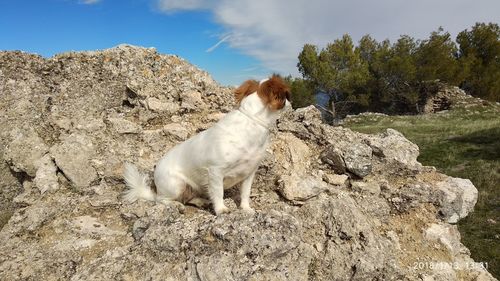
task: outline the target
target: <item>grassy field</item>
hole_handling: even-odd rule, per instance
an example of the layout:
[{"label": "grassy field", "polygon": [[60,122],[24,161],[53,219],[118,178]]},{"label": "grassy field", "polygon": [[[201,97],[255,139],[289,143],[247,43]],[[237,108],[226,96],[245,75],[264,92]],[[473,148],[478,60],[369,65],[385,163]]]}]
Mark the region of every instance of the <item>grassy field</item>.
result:
[{"label": "grassy field", "polygon": [[411,116],[390,116],[362,115],[347,119],[344,126],[363,133],[376,133],[381,132],[388,128],[392,128],[401,132],[410,140],[420,146],[420,155],[419,160],[422,164],[436,167],[439,171],[454,177],[469,178],[479,191],[478,202],[473,213],[466,218],[460,221],[458,226],[462,236],[462,241],[470,250],[474,261],[488,262],[488,269],[496,278],[500,279],[500,105],[488,105],[465,109],[461,108],[445,112],[427,115]]}]

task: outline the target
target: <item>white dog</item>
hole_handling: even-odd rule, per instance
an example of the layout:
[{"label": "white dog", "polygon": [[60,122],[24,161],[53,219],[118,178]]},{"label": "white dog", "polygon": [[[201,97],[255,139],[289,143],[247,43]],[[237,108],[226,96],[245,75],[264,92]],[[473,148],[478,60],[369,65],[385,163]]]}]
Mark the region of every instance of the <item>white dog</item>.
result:
[{"label": "white dog", "polygon": [[240,207],[250,213],[254,212],[250,205],[250,189],[257,169],[265,154],[270,138],[269,128],[274,125],[280,114],[286,107],[290,107],[290,90],[278,75],[259,82],[251,80],[245,82],[235,90],[235,96],[239,105],[238,109],[227,114],[214,126],[196,135],[172,148],[158,163],[154,171],[155,193],[147,184],[147,177],[139,173],[136,167],[130,164],[125,164],[124,177],[128,189],[124,196],[127,201],[133,202],[140,198],[148,200],[166,203],[174,200],[184,203],[189,202],[194,204],[205,201],[204,196],[209,198],[217,215],[228,212],[228,208],[224,205],[223,198],[224,190],[242,182],[240,191],[241,201]]}]

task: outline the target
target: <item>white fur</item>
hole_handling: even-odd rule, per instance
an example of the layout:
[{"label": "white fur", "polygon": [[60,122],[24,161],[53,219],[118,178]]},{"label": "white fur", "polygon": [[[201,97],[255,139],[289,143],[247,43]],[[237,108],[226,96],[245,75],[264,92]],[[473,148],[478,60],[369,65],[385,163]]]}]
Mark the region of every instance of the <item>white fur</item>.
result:
[{"label": "white fur", "polygon": [[270,135],[269,128],[274,125],[282,110],[290,107],[289,101],[281,111],[273,111],[263,104],[257,93],[252,93],[241,101],[240,108],[229,113],[212,127],[196,135],[172,148],[157,164],[154,174],[154,179],[157,190],[156,194],[146,185],[147,178],[139,173],[135,167],[129,164],[125,166],[124,178],[129,189],[125,195],[125,199],[132,202],[138,199],[154,200],[165,203],[172,200],[181,201],[188,185],[198,197],[209,197],[213,205],[216,215],[229,211],[223,201],[223,191],[241,182],[241,208],[249,212],[253,212],[249,200],[251,187],[255,173],[268,147]]},{"label": "white fur", "polygon": [[124,177],[126,184],[128,188],[124,193],[124,198],[126,201],[133,202],[140,198],[152,201],[154,201],[156,196],[147,183],[149,178],[145,175],[140,174],[140,173],[135,166],[129,163],[125,163],[124,168]]}]

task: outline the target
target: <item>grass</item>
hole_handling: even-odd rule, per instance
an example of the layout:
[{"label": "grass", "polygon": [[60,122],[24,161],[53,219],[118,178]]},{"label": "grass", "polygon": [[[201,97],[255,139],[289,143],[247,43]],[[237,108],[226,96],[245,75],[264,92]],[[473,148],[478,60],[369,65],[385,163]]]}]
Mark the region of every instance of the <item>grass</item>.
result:
[{"label": "grass", "polygon": [[475,261],[487,263],[489,272],[500,280],[500,105],[489,105],[465,109],[461,108],[442,113],[414,116],[387,116],[365,115],[357,116],[346,120],[344,126],[363,133],[378,133],[383,131],[387,128],[392,128],[401,132],[410,140],[419,146],[420,152],[419,160],[423,165],[434,166],[440,171],[450,176],[470,179],[479,191],[478,201],[473,212],[466,218],[460,221],[458,225],[462,238],[462,242],[471,250],[471,255]]}]

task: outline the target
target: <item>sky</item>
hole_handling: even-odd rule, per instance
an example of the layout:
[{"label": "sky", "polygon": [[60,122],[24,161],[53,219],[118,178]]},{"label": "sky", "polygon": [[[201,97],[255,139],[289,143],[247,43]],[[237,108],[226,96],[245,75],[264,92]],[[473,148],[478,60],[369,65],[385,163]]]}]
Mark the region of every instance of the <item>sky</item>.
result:
[{"label": "sky", "polygon": [[178,55],[211,74],[220,83],[226,85],[237,85],[248,79],[261,79],[273,73],[300,76],[296,66],[298,55],[305,43],[314,44],[320,48],[347,33],[357,42],[366,33],[379,41],[390,39],[392,43],[404,33],[418,39],[425,39],[441,26],[455,38],[459,31],[471,28],[476,22],[491,22],[500,24],[500,0],[290,0],[0,0],[0,50],[20,50],[50,57],[60,52],[106,49],[124,43],[147,47],[155,47],[160,53]]}]

